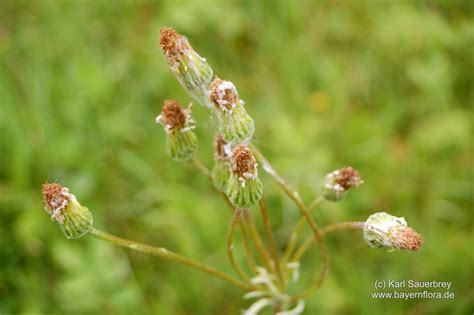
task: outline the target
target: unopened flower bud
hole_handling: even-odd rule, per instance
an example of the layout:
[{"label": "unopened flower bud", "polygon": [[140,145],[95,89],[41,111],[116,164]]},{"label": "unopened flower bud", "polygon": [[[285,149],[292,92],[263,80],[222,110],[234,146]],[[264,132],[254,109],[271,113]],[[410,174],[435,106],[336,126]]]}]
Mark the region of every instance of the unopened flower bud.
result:
[{"label": "unopened flower bud", "polygon": [[45,183],[42,187],[42,192],[45,205],[45,211],[51,215],[52,222],[56,220],[67,239],[73,239],[78,238],[88,233],[92,229],[93,221],[93,217],[88,208],[81,205],[73,194],[69,192],[68,188],[64,187],[57,183]]},{"label": "unopened flower bud", "polygon": [[255,159],[247,146],[240,144],[232,150],[231,164],[232,166],[232,173],[229,179],[227,190],[227,194],[233,205],[239,208],[247,208],[257,203],[263,194],[263,185],[261,181],[258,177],[257,166]]},{"label": "unopened flower bud", "polygon": [[209,91],[209,85],[212,81],[213,71],[209,64],[195,51],[189,43],[187,38],[179,34],[172,28],[162,28],[160,31],[160,45],[167,59],[169,65],[171,69],[180,83],[192,97],[196,99],[201,104],[209,107],[208,99]]},{"label": "unopened flower bud", "polygon": [[183,110],[177,101],[173,100],[165,100],[162,112],[156,119],[156,123],[163,125],[164,129],[167,134],[166,143],[166,151],[174,160],[181,161],[190,159],[197,148],[198,140],[193,130],[195,128],[194,121],[191,117],[191,103],[188,108]]},{"label": "unopened flower bud", "polygon": [[322,195],[326,200],[335,202],[343,199],[347,191],[353,187],[356,187],[363,183],[363,181],[358,172],[354,168],[350,167],[346,167],[341,169],[333,171],[333,172],[326,175],[321,191]]},{"label": "unopened flower bud", "polygon": [[255,130],[254,121],[246,111],[244,106],[244,102],[240,100],[237,90],[232,82],[219,79],[215,79],[211,84],[210,98],[215,107],[217,112],[219,133],[220,132],[224,140],[229,143],[235,144],[247,142],[252,138]]},{"label": "unopened flower bud", "polygon": [[230,148],[223,139],[219,133],[215,138],[214,143],[214,165],[211,173],[211,177],[214,185],[218,190],[225,192],[227,191],[227,189],[229,178],[232,172],[230,154],[231,156]]},{"label": "unopened flower bud", "polygon": [[411,228],[407,226],[407,223],[403,217],[399,218],[396,217],[384,212],[379,212],[370,216],[365,223],[364,228],[364,239],[370,247],[386,248],[390,250],[398,249],[399,250],[405,250],[418,251],[422,244],[422,236]]}]

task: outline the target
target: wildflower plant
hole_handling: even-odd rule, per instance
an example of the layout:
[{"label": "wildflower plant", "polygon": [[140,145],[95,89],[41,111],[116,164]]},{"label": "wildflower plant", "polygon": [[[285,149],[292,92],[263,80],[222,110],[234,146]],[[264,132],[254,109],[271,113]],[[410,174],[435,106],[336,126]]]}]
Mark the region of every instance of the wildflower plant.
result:
[{"label": "wildflower plant", "polygon": [[[46,212],[56,221],[68,239],[75,239],[88,234],[116,245],[163,258],[195,269],[228,282],[245,291],[242,297],[250,302],[241,314],[248,315],[259,314],[264,308],[270,308],[276,315],[295,315],[304,313],[305,302],[324,282],[329,269],[329,259],[324,238],[328,233],[344,230],[361,230],[364,239],[369,247],[384,248],[390,251],[401,250],[418,251],[422,244],[422,237],[408,225],[404,218],[399,218],[384,212],[373,213],[366,221],[336,223],[322,227],[318,225],[311,214],[324,201],[334,202],[342,200],[349,190],[362,184],[363,180],[357,170],[349,166],[329,173],[322,184],[320,193],[310,204],[305,204],[296,190],[275,170],[271,164],[252,142],[255,129],[253,119],[247,112],[234,84],[216,77],[212,68],[191,46],[186,38],[169,27],[160,30],[160,45],[171,69],[180,83],[192,98],[209,109],[217,119],[217,128],[214,143],[214,165],[210,171],[195,155],[198,145],[198,140],[194,130],[196,123],[191,116],[191,104],[186,110],[175,100],[166,100],[156,122],[164,127],[166,138],[166,151],[172,159],[189,163],[210,180],[217,194],[224,199],[232,213],[225,244],[229,261],[238,278],[206,264],[192,260],[165,248],[147,245],[115,236],[94,228],[92,214],[87,208],[81,205],[69,189],[57,183],[46,183],[42,186]],[[259,176],[260,169],[268,173],[297,207],[301,216],[292,233],[285,248],[281,250],[276,245],[270,220],[270,215],[264,196],[264,185]],[[311,286],[303,290],[293,292],[289,285],[299,279],[302,257],[313,244],[317,245],[321,261],[321,266]],[[237,229],[242,236],[246,269],[238,264],[234,254],[234,235]],[[253,208],[258,208],[263,225],[264,240],[255,223]],[[300,243],[300,235],[306,223],[312,232]]]}]

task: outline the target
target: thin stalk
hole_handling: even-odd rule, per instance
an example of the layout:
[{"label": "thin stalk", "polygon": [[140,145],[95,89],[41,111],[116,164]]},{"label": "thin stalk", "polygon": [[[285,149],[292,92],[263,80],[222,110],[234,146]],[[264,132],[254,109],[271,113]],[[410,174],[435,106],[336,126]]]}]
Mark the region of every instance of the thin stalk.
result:
[{"label": "thin stalk", "polygon": [[246,209],[242,210],[244,211],[243,216],[247,226],[248,226],[250,234],[253,240],[257,250],[262,259],[263,264],[266,269],[273,272],[273,268],[271,263],[271,259],[265,248],[265,247],[261,239],[257,229],[251,217],[251,216],[250,212]]},{"label": "thin stalk", "polygon": [[234,251],[233,236],[236,224],[239,222],[240,218],[241,210],[236,208],[234,211],[232,219],[229,225],[226,242],[227,240],[227,254],[229,261],[231,265],[234,269],[244,281],[249,282],[250,280],[248,276],[247,276],[236,262],[234,256]]},{"label": "thin stalk", "polygon": [[280,176],[263,155],[254,145],[250,145],[252,150],[257,159],[262,165],[266,172],[269,173],[280,186],[295,203],[298,207],[301,213],[308,223],[314,235],[319,247],[322,263],[321,270],[313,285],[301,295],[294,297],[294,300],[304,299],[320,287],[326,278],[329,268],[329,259],[327,255],[325,244],[318,227],[316,223],[312,218],[310,214],[307,210],[298,193]]},{"label": "thin stalk", "polygon": [[[195,168],[203,175],[207,177],[211,184],[214,189],[219,192],[219,193],[224,199],[229,208],[233,213],[234,207],[230,201],[225,193],[216,189],[212,181],[211,173],[207,167],[196,157],[194,155],[190,162],[191,165]],[[242,235],[242,240],[243,240],[246,257],[247,262],[249,267],[252,271],[256,271],[256,265],[254,260],[253,255],[250,249],[249,242],[248,233],[246,232],[244,224],[239,220],[239,228]]]},{"label": "thin stalk", "polygon": [[245,290],[249,290],[253,289],[253,286],[236,279],[221,271],[202,263],[200,263],[188,258],[170,251],[163,247],[157,247],[144,244],[118,237],[94,228],[89,232],[95,237],[107,241],[115,245],[127,248],[159,257],[199,270],[215,277],[219,278]]},{"label": "thin stalk", "polygon": [[[305,218],[301,217],[298,222],[290,237],[290,240],[286,250],[284,254],[283,260],[283,264],[289,262],[290,258],[293,253],[293,252],[296,247],[299,236],[303,227],[305,223]],[[318,196],[307,208],[307,211],[310,212],[319,204],[323,202],[324,198],[322,196]]]},{"label": "thin stalk", "polygon": [[259,206],[262,217],[263,223],[270,249],[270,251],[274,264],[276,273],[282,288],[285,286],[285,283],[280,264],[280,260],[278,256],[278,252],[277,247],[275,241],[273,237],[270,219],[269,217],[268,210],[264,197],[262,196],[259,201]]},{"label": "thin stalk", "polygon": [[[348,230],[363,229],[366,222],[342,222],[326,226],[320,230],[321,235],[325,235],[331,232],[343,230]],[[299,261],[309,247],[310,247],[314,240],[314,236],[310,235],[300,246],[295,253],[291,261]]]},{"label": "thin stalk", "polygon": [[[243,238],[244,249],[246,254],[247,263],[249,267],[253,272],[257,272],[257,267],[254,259],[253,254],[248,241],[249,237],[247,229],[243,221],[242,217],[241,215],[239,222],[239,227],[241,231]],[[244,209],[245,212],[248,209]]]},{"label": "thin stalk", "polygon": [[194,167],[203,175],[207,177],[212,183],[211,174],[211,173],[207,167],[195,156],[193,156],[189,163]]},{"label": "thin stalk", "polygon": [[321,270],[318,276],[313,285],[301,294],[293,297],[293,301],[297,301],[302,299],[304,300],[320,287],[323,283],[328,273],[329,269],[329,259],[326,251],[326,247],[320,231],[317,225],[313,219],[308,211],[303,207],[300,207],[300,211],[307,221],[310,226],[316,240],[318,244],[322,261],[322,265]]}]

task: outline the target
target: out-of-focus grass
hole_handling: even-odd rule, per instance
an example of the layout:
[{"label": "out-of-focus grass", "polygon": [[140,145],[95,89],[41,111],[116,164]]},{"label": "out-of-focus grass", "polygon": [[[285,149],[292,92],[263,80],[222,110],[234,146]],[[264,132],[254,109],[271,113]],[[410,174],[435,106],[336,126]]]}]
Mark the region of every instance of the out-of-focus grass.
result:
[{"label": "out-of-focus grass", "polygon": [[[425,244],[419,253],[390,253],[366,248],[360,232],[345,232],[327,237],[332,266],[327,283],[307,303],[307,314],[467,314],[473,311],[472,128],[474,23],[471,1],[368,2],[276,1],[163,1],[3,1],[0,5],[0,314],[235,314],[248,305],[240,299],[243,292],[191,270],[139,254],[118,249],[89,237],[68,242],[43,212],[40,187],[44,181],[59,181],[68,186],[93,211],[96,226],[129,238],[162,245],[230,271],[223,246],[230,213],[204,180],[188,166],[172,162],[164,153],[164,133],[154,122],[164,99],[175,98],[185,104],[190,101],[169,70],[157,44],[159,27],[172,26],[189,37],[195,48],[212,64],[219,76],[234,81],[257,125],[256,143],[291,183],[300,189],[304,200],[311,201],[325,173],[348,164],[359,169],[366,183],[339,204],[326,204],[314,215],[321,225],[344,220],[363,220],[372,212],[384,210],[403,217],[424,236]],[[375,279],[451,280],[455,299],[375,300],[370,297]],[[277,239],[282,248],[298,215],[296,209],[267,176],[263,176]],[[210,166],[212,162],[211,140],[214,128],[206,109],[194,107],[201,145],[199,155]],[[316,249],[303,259],[302,283],[309,283],[320,265]]]}]

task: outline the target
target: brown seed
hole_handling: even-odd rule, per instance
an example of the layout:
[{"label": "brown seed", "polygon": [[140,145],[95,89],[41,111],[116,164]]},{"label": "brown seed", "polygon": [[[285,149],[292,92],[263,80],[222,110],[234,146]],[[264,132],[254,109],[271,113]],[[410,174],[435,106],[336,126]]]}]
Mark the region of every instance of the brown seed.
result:
[{"label": "brown seed", "polygon": [[242,144],[240,144],[233,149],[232,154],[232,158],[233,172],[240,177],[244,177],[244,174],[248,173],[249,174],[254,174],[256,167],[256,161],[248,147]]},{"label": "brown seed", "polygon": [[47,208],[50,212],[50,213],[66,205],[69,201],[69,195],[64,193],[63,186],[58,183],[47,183],[47,182],[42,185],[42,189],[43,199]]},{"label": "brown seed", "polygon": [[165,100],[161,115],[164,126],[169,125],[171,130],[179,128],[179,129],[183,128],[186,122],[186,116],[180,105],[177,101],[173,100]]},{"label": "brown seed", "polygon": [[340,169],[338,174],[337,175],[336,174],[334,179],[337,184],[338,184],[346,190],[359,185],[363,182],[359,174],[354,168],[350,167],[346,167],[341,169]]},{"label": "brown seed", "polygon": [[217,78],[210,84],[211,92],[210,97],[217,109],[223,109],[232,110],[233,106],[237,105],[239,101],[239,97],[234,85],[229,81],[225,81],[221,79]]}]

